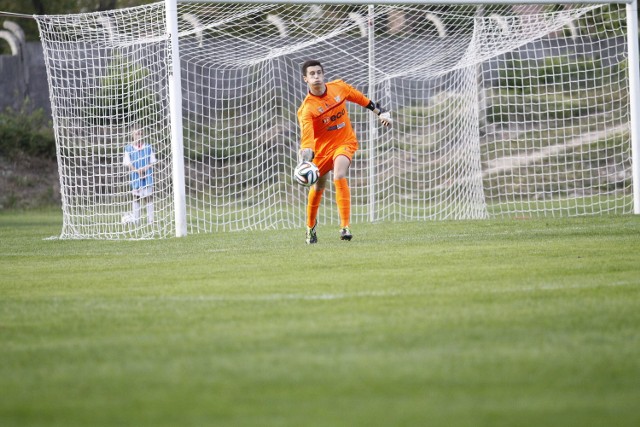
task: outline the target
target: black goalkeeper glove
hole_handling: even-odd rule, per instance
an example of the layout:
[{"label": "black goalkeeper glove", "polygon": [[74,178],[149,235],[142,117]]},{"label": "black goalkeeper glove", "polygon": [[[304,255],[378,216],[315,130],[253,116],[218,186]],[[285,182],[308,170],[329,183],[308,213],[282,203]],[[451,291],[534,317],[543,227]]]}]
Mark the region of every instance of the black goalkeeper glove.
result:
[{"label": "black goalkeeper glove", "polygon": [[379,102],[376,102],[375,104],[375,108],[377,108],[379,112],[378,115],[380,116],[382,114],[387,112],[387,110],[382,107],[381,106]]}]

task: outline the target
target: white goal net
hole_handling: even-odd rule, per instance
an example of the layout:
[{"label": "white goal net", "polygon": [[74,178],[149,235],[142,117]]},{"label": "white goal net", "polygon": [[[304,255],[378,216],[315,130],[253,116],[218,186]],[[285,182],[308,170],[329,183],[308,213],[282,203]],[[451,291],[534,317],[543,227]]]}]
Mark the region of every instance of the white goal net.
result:
[{"label": "white goal net", "polygon": [[[352,194],[352,224],[371,221],[469,219],[633,213],[628,55],[625,5],[424,5],[287,4],[187,2],[177,4],[181,74],[186,216],[188,233],[237,230],[304,227],[306,191],[292,180],[300,136],[295,113],[307,92],[299,68],[306,59],[320,59],[329,80],[343,79],[391,111],[395,123],[383,129],[367,109],[352,104],[348,109],[360,144],[348,176]],[[165,21],[164,2],[101,13],[38,17],[50,84],[63,203],[63,238],[128,238],[167,237],[175,234],[168,78],[172,56]],[[135,154],[147,171],[136,174],[124,156],[136,132],[156,158]],[[333,189],[329,187],[319,213],[319,223],[338,224]],[[136,195],[136,185],[150,193]]]}]

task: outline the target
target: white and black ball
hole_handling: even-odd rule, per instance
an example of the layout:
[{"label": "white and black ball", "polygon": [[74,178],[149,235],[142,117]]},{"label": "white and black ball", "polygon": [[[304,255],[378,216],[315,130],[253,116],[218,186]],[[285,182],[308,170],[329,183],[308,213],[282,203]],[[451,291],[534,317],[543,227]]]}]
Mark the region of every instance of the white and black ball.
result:
[{"label": "white and black ball", "polygon": [[319,178],[319,170],[317,166],[313,163],[309,161],[304,161],[298,164],[294,170],[293,176],[296,181],[300,184],[304,186],[310,186],[316,183]]}]

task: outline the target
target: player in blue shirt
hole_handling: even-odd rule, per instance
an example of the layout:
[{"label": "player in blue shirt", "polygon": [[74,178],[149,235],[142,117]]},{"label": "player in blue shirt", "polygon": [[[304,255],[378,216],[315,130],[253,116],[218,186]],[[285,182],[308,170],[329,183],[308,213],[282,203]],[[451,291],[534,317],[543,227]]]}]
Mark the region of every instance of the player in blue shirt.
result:
[{"label": "player in blue shirt", "polygon": [[153,188],[153,166],[157,161],[153,148],[144,141],[142,128],[135,126],[131,130],[132,142],[125,147],[123,163],[129,169],[130,175],[130,186],[133,197],[132,208],[131,214],[123,218],[123,222],[131,222],[138,223],[140,218],[141,205],[146,204],[147,223],[152,224],[154,219]]}]

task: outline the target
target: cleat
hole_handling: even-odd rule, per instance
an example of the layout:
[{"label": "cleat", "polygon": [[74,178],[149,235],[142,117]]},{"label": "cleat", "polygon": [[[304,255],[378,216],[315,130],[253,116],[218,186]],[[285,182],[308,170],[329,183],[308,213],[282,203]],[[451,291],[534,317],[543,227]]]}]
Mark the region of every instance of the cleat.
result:
[{"label": "cleat", "polygon": [[306,234],[306,244],[313,244],[317,243],[317,232],[316,234],[317,219],[313,227],[307,227]]},{"label": "cleat", "polygon": [[349,228],[350,227],[345,227],[340,230],[340,239],[343,240],[349,241],[351,240],[353,236]]}]

